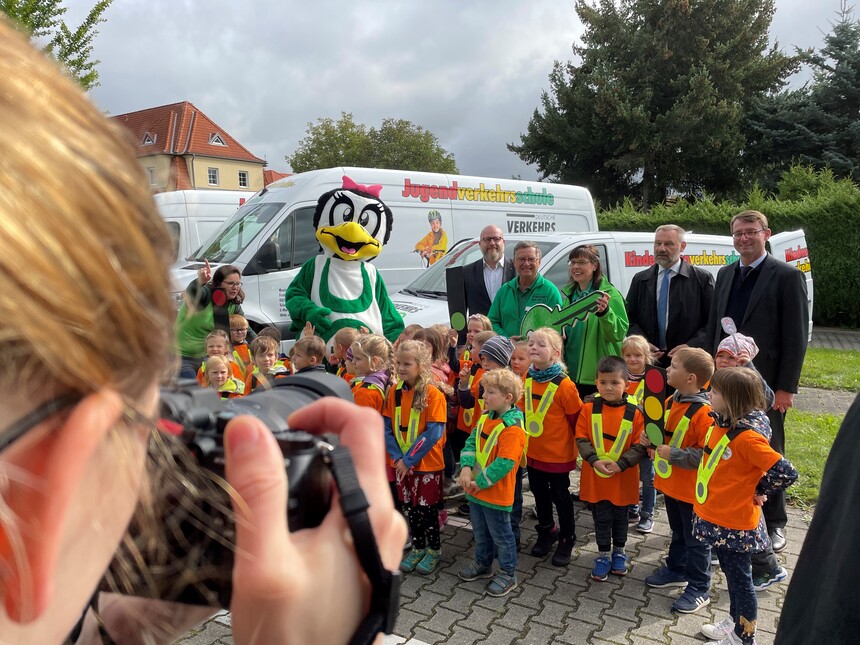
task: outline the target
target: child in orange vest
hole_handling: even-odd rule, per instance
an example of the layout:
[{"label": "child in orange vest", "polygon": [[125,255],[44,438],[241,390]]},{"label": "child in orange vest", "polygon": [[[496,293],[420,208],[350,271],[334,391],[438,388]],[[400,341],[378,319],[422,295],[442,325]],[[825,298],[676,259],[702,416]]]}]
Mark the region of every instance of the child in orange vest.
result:
[{"label": "child in orange vest", "polygon": [[249,344],[247,340],[249,328],[248,320],[239,314],[232,314],[229,319],[230,323],[230,336],[233,358],[240,369],[243,382],[251,368],[251,358]]},{"label": "child in orange vest", "polygon": [[401,571],[428,574],[435,570],[441,558],[441,543],[437,507],[443,498],[442,483],[444,464],[442,441],[447,414],[445,396],[433,385],[430,373],[431,356],[424,342],[406,341],[400,344],[395,354],[395,364],[398,377],[397,386],[389,388],[383,415],[385,425],[386,449],[396,471],[396,483],[398,496],[407,512],[412,539],[412,548],[400,565]]},{"label": "child in orange vest", "polygon": [[706,436],[702,459],[698,467],[695,485],[694,513],[696,517],[693,530],[696,537],[709,544],[715,550],[728,587],[730,603],[729,616],[719,623],[703,625],[702,633],[727,645],[754,643],[757,617],[757,599],[753,583],[751,562],[752,554],[766,550],[771,545],[760,508],[770,493],[784,490],[797,479],[797,472],[791,463],[770,447],[768,440],[770,429],[761,382],[753,371],[745,368],[725,368],[715,372],[711,382],[710,398],[715,424]]},{"label": "child in orange vest", "polygon": [[334,334],[333,341],[333,352],[332,357],[333,363],[336,367],[336,375],[344,379],[349,383],[354,376],[354,373],[349,372],[346,366],[346,353],[354,341],[359,337],[360,333],[358,329],[351,327],[345,327],[340,329]]},{"label": "child in orange vest", "polygon": [[250,347],[253,369],[249,370],[246,376],[244,391],[246,395],[260,388],[269,388],[271,380],[288,376],[289,372],[284,365],[278,363],[278,355],[279,345],[275,339],[262,333],[253,340]]},{"label": "child in orange vest", "polygon": [[[228,360],[230,364],[230,376],[243,381],[242,372],[238,364],[232,360],[229,338],[227,332],[221,329],[216,329],[208,334],[205,339],[206,355],[207,358],[214,356],[225,356]],[[206,364],[205,359],[199,368],[197,375],[197,383],[203,387],[208,387],[208,383],[205,376]]]},{"label": "child in orange vest", "polygon": [[[531,332],[528,339],[529,357],[532,363],[525,381],[523,404],[528,442],[526,454],[529,483],[535,499],[535,508],[538,519],[538,537],[530,552],[534,557],[546,557],[554,543],[559,542],[551,562],[556,566],[566,566],[570,561],[570,557],[575,541],[575,521],[573,500],[569,491],[571,471],[575,470],[578,454],[575,438],[576,423],[582,404],[576,385],[566,376],[561,358],[563,343],[560,334],[552,328],[544,327]],[[553,517],[553,505],[558,513],[559,525],[557,530]]]},{"label": "child in orange vest", "polygon": [[[508,369],[497,369],[487,373],[483,380],[486,412],[480,417],[463,450],[460,483],[464,489],[471,508],[470,514],[476,546],[474,561],[461,569],[457,576],[467,581],[483,578],[493,578],[486,588],[489,594],[497,597],[506,595],[517,586],[516,568],[518,557],[511,519],[518,469],[525,445],[522,412],[515,406],[523,391],[521,380]],[[496,550],[501,571],[496,575],[491,568]]]},{"label": "child in orange vest", "polygon": [[231,375],[231,362],[227,356],[218,355],[214,355],[207,358],[204,363],[206,367],[204,375],[204,382],[206,387],[209,387],[217,391],[222,399],[241,397],[244,392],[244,382],[237,378]]},{"label": "child in orange vest", "polygon": [[355,376],[352,382],[352,392],[357,405],[373,408],[379,412],[383,412],[393,359],[393,346],[384,336],[368,334],[357,337],[350,347],[355,368]]},{"label": "child in orange vest", "polygon": [[[685,591],[672,605],[673,610],[682,613],[692,613],[710,604],[710,547],[694,537],[692,531],[696,473],[707,433],[713,424],[709,399],[703,385],[709,382],[714,370],[714,364],[710,355],[702,349],[687,347],[676,351],[667,370],[667,383],[675,389],[673,396],[665,402],[664,429],[664,442],[654,449],[655,485],[664,495],[666,516],[672,533],[666,565],[657,569],[653,574],[645,578],[645,582],[650,588],[685,587]],[[647,436],[643,434],[643,444],[651,446]]]},{"label": "child in orange vest", "polygon": [[645,454],[645,448],[640,442],[644,427],[643,415],[637,406],[627,399],[627,366],[619,356],[606,356],[597,363],[597,394],[592,402],[584,404],[577,423],[576,440],[583,462],[580,483],[580,500],[591,503],[598,553],[591,576],[596,581],[606,581],[609,573],[621,576],[626,575],[628,559],[625,550],[628,531],[627,506],[637,501],[639,486],[638,463]]},{"label": "child in orange vest", "polygon": [[[625,338],[622,344],[622,356],[627,366],[628,372],[628,385],[626,389],[630,401],[641,406],[644,398],[644,374],[647,366],[654,363],[649,343],[645,337],[640,335],[632,335]],[[644,534],[651,533],[653,529],[653,519],[656,500],[656,491],[654,485],[654,468],[650,458],[646,455],[639,464],[639,468],[641,487],[641,509],[639,504],[633,504],[628,509],[628,523],[635,523],[637,532]]]}]

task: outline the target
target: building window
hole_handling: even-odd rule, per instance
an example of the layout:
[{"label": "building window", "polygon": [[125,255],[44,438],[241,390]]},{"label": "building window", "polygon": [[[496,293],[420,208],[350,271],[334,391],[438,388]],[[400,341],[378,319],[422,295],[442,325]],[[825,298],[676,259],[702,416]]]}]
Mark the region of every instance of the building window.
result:
[{"label": "building window", "polygon": [[147,167],[147,173],[149,178],[149,182],[151,186],[155,186],[157,184],[156,179],[156,171],[155,167]]},{"label": "building window", "polygon": [[227,145],[220,134],[221,133],[211,133],[209,139],[209,145],[215,145],[222,146],[226,147]]},{"label": "building window", "polygon": [[208,181],[209,185],[215,185],[215,186],[219,185],[219,172],[218,168],[214,168],[210,167],[208,170]]},{"label": "building window", "polygon": [[156,143],[157,139],[157,133],[153,134],[147,131],[143,137],[142,145],[146,146],[147,145],[152,145]]},{"label": "building window", "polygon": [[249,184],[249,179],[247,171],[238,171],[238,184],[240,188],[248,188]]}]

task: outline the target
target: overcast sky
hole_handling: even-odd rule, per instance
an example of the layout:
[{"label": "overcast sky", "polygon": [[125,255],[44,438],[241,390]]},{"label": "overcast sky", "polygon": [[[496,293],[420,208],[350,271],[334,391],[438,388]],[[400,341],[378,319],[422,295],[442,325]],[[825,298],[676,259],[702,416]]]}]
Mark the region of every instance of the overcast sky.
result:
[{"label": "overcast sky", "polygon": [[[321,117],[338,118],[342,111],[353,112],[356,122],[378,126],[385,117],[403,118],[433,131],[444,148],[453,153],[461,173],[481,176],[537,178],[537,170],[524,164],[504,146],[520,139],[547,83],[553,60],[571,60],[571,45],[583,32],[570,0],[379,1],[195,0],[114,0],[94,44],[101,84],[91,94],[98,107],[113,115],[185,100],[189,100],[275,170],[289,171],[285,156],[293,152],[310,123]],[[771,34],[784,50],[819,46],[839,7],[839,0],[777,0]],[[67,0],[67,22],[75,27],[95,0]]]}]

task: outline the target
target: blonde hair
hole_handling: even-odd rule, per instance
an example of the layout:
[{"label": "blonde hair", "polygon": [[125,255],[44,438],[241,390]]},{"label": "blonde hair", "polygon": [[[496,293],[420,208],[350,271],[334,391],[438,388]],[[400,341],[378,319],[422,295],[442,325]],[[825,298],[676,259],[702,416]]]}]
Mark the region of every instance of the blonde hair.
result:
[{"label": "blonde hair", "polygon": [[563,340],[560,334],[554,329],[550,327],[541,327],[529,333],[529,339],[536,338],[542,339],[549,344],[551,348],[559,353],[559,356],[555,362],[561,366],[563,371],[567,372],[567,368],[561,357],[563,354]]},{"label": "blonde hair", "polygon": [[697,380],[697,384],[700,388],[710,380],[714,373],[715,369],[714,360],[709,353],[700,348],[685,347],[676,351],[672,359],[677,358],[684,370],[696,376]]},{"label": "blonde hair", "polygon": [[414,359],[417,365],[419,374],[414,385],[414,392],[412,404],[412,408],[416,410],[423,411],[427,406],[428,388],[433,387],[433,379],[430,368],[431,366],[431,357],[430,350],[423,341],[411,340],[401,342],[397,349],[395,355],[405,354]]},{"label": "blonde hair", "polygon": [[325,343],[321,337],[313,335],[315,336],[306,336],[299,339],[295,342],[294,346],[297,350],[301,350],[310,357],[315,357],[320,364],[325,356]]},{"label": "blonde hair", "polygon": [[763,388],[759,376],[752,369],[741,367],[718,369],[713,375],[711,382],[711,390],[715,390],[722,396],[726,409],[725,415],[732,426],[754,410],[764,410],[766,406]]},{"label": "blonde hair", "polygon": [[486,330],[488,331],[483,331],[476,334],[473,339],[472,344],[473,349],[477,345],[483,346],[489,339],[494,337],[498,335],[495,331],[491,330]]},{"label": "blonde hair", "polygon": [[493,387],[497,389],[504,395],[510,394],[513,396],[512,403],[515,405],[523,395],[524,385],[522,379],[508,368],[503,368],[489,371],[482,377],[481,384],[485,390],[489,387]]},{"label": "blonde hair", "polygon": [[622,355],[625,351],[632,350],[644,355],[646,364],[651,365],[655,363],[650,344],[644,336],[640,335],[630,335],[623,339],[621,347]]},{"label": "blonde hair", "polygon": [[482,314],[471,314],[467,320],[467,328],[470,321],[476,320],[480,322],[483,328],[483,331],[492,331],[492,324],[490,320],[486,315]]},{"label": "blonde hair", "polygon": [[353,327],[343,327],[334,334],[333,341],[337,345],[342,345],[347,348],[356,340],[360,334],[359,330]]},{"label": "blonde hair", "polygon": [[230,345],[230,341],[229,334],[225,330],[221,329],[216,329],[206,335],[205,340],[205,344],[208,344],[210,340],[216,339],[220,339],[224,342],[226,347],[229,349]]},{"label": "blonde hair", "polygon": [[414,334],[419,330],[424,328],[420,325],[416,324],[412,323],[414,324],[407,325],[401,333],[395,343],[395,348],[402,342],[413,339]]},{"label": "blonde hair", "polygon": [[424,328],[417,330],[413,337],[413,340],[421,341],[427,343],[430,347],[431,359],[433,363],[442,362],[447,361],[447,354],[446,350],[448,345],[447,335],[444,339],[434,326],[432,327]]},{"label": "blonde hair", "polygon": [[216,355],[207,358],[205,361],[204,379],[204,383],[207,387],[212,385],[209,379],[209,375],[211,368],[217,366],[227,368],[228,379],[232,376],[231,361],[226,356]]},{"label": "blonde hair", "polygon": [[372,334],[367,334],[358,337],[351,346],[354,356],[363,356],[373,368],[374,359],[378,359],[382,364],[377,370],[390,370],[393,364],[394,353],[394,349],[391,343],[383,336]]},{"label": "blonde hair", "polygon": [[279,344],[275,339],[270,336],[260,334],[250,343],[249,350],[252,359],[256,359],[257,356],[273,351],[277,352],[279,348]]}]

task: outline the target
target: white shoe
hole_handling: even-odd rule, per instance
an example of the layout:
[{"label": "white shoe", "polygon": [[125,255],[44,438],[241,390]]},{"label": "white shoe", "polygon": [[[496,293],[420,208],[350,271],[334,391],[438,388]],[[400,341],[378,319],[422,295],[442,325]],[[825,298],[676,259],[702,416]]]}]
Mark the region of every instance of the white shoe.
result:
[{"label": "white shoe", "polygon": [[[713,624],[706,624],[701,629],[701,633],[711,640],[719,640],[723,643],[741,643],[740,639],[734,634],[735,620],[730,616],[726,616],[721,622]],[[725,641],[726,637],[733,637],[737,639],[736,641]]]},{"label": "white shoe", "polygon": [[[742,645],[742,640],[732,631],[729,636],[722,640],[716,643],[715,645]],[[753,638],[752,645],[757,645],[755,638]]]}]

